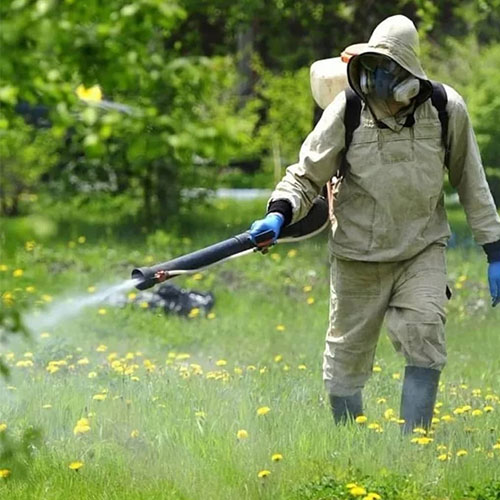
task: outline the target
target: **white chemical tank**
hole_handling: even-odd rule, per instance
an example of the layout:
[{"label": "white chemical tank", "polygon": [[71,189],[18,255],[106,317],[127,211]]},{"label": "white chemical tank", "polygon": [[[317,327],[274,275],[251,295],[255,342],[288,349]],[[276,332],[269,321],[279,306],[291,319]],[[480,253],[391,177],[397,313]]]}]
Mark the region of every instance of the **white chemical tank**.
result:
[{"label": "white chemical tank", "polygon": [[331,58],[315,61],[310,68],[310,77],[312,94],[315,102],[324,110],[334,99],[339,93],[348,87],[347,70],[347,64],[352,56],[359,54],[360,50],[366,47],[367,43],[360,43],[349,46],[342,52],[340,57]]}]

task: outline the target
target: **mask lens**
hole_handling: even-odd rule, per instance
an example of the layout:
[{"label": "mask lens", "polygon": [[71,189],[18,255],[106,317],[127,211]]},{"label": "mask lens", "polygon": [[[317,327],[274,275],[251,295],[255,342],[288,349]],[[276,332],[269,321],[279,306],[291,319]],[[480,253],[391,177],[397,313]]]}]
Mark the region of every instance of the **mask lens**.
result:
[{"label": "mask lens", "polygon": [[410,76],[408,72],[389,57],[377,54],[362,54],[359,59],[361,67],[360,75],[363,81],[361,87],[366,94],[373,93],[380,98],[385,99],[391,96],[394,87]]},{"label": "mask lens", "polygon": [[397,63],[388,57],[382,55],[364,54],[360,56],[360,63],[367,71],[375,72],[378,68],[391,73],[395,71],[398,66]]}]

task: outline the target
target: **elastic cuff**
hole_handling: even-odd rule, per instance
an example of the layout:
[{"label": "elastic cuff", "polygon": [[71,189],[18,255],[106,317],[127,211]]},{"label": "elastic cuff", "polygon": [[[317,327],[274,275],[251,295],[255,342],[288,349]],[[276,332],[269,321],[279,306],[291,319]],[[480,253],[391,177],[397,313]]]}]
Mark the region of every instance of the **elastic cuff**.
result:
[{"label": "elastic cuff", "polygon": [[293,214],[292,204],[288,200],[282,199],[278,199],[280,200],[275,200],[270,203],[267,212],[268,214],[272,212],[277,212],[283,215],[284,219],[283,227],[287,226],[291,222]]},{"label": "elastic cuff", "polygon": [[492,243],[489,243],[482,246],[484,250],[487,255],[487,259],[489,263],[495,262],[499,262],[500,260],[500,240],[497,241]]}]

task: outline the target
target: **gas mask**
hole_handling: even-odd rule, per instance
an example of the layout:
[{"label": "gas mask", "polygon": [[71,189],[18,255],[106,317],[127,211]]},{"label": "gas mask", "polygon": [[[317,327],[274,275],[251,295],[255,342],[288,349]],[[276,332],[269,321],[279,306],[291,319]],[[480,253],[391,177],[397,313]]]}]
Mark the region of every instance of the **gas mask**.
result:
[{"label": "gas mask", "polygon": [[384,100],[392,98],[397,102],[407,105],[410,103],[411,99],[418,95],[420,88],[420,81],[390,58],[386,56],[371,54],[362,54],[360,57],[360,86],[363,94]]}]

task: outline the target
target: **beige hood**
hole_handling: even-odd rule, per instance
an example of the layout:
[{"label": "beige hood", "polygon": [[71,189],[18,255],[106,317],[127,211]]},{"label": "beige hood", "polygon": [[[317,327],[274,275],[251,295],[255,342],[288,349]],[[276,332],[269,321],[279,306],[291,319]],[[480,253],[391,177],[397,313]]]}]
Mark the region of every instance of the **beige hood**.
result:
[{"label": "beige hood", "polygon": [[347,68],[349,84],[360,96],[362,95],[359,84],[359,59],[363,54],[372,53],[388,56],[416,77],[427,82],[428,78],[421,65],[419,58],[419,35],[413,22],[408,18],[402,15],[396,15],[388,18],[381,22],[375,29],[372,34],[366,47],[350,60]]}]

